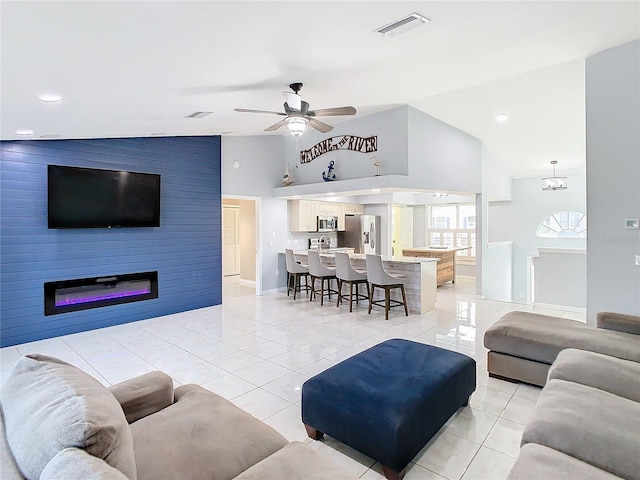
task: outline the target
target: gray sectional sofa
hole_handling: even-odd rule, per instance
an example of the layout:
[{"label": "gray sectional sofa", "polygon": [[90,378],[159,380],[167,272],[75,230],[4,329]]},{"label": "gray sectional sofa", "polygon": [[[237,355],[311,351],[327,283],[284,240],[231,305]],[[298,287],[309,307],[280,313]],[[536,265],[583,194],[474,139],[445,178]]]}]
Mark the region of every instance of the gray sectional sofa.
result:
[{"label": "gray sectional sofa", "polygon": [[488,349],[487,364],[489,375],[543,386],[547,380],[549,368],[563,349],[572,348],[595,352],[631,361],[640,362],[640,317],[612,312],[600,312],[597,316],[597,328],[580,322],[557,317],[525,312],[515,311],[506,314],[485,332],[484,345]]},{"label": "gray sectional sofa", "polygon": [[523,433],[521,450],[517,460],[509,475],[509,480],[540,480],[547,479],[562,480],[617,479],[640,480],[640,363],[576,349],[565,349],[559,354],[549,370],[548,379]]},{"label": "gray sectional sofa", "polygon": [[322,480],[350,478],[348,474],[305,444],[288,441],[276,431],[221,397],[196,385],[187,385],[174,389],[171,378],[160,372],[153,372],[112,387],[108,389],[86,373],[60,360],[40,355],[30,355],[20,359],[0,391],[0,428],[0,469],[3,480],[41,479],[46,480],[90,479],[107,480],[188,480],[250,480],[267,479],[296,480],[307,479]]},{"label": "gray sectional sofa", "polygon": [[506,314],[485,332],[484,343],[489,350],[487,367],[491,376],[544,386],[523,433],[519,457],[509,475],[509,480],[564,480],[617,479],[640,480],[640,317],[610,312],[600,312],[597,316],[597,328],[579,322],[551,316],[516,311]]}]

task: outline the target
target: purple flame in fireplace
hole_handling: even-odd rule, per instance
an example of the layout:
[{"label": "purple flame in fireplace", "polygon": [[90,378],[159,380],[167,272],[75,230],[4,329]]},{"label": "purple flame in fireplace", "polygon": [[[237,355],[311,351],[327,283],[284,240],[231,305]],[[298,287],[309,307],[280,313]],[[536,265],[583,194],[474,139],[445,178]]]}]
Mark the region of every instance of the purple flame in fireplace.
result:
[{"label": "purple flame in fireplace", "polygon": [[56,307],[70,305],[92,302],[117,298],[128,297],[147,294],[151,292],[151,288],[146,288],[142,290],[132,290],[102,295],[97,295],[75,298],[68,298],[56,299],[55,305]]}]

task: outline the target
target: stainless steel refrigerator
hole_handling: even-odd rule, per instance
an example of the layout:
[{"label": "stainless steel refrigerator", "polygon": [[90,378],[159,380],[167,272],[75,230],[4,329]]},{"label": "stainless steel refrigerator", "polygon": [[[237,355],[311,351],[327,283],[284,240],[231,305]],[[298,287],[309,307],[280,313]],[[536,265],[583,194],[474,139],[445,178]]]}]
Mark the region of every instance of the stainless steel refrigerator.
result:
[{"label": "stainless steel refrigerator", "polygon": [[366,254],[380,254],[380,217],[373,215],[345,215],[345,232],[340,231],[337,233],[338,247],[355,248],[355,253]]}]

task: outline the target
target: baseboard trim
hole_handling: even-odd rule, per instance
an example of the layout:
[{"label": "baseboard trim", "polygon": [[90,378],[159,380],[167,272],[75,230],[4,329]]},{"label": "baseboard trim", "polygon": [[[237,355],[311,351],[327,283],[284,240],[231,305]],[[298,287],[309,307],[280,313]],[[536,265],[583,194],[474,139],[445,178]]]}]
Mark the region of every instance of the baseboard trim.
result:
[{"label": "baseboard trim", "polygon": [[263,290],[260,295],[263,295],[273,293],[282,292],[286,292],[287,287],[286,286],[284,287],[279,287],[267,290]]},{"label": "baseboard trim", "polygon": [[537,302],[533,302],[533,307],[544,308],[559,310],[577,313],[582,313],[586,314],[586,308],[562,305],[550,304]]}]

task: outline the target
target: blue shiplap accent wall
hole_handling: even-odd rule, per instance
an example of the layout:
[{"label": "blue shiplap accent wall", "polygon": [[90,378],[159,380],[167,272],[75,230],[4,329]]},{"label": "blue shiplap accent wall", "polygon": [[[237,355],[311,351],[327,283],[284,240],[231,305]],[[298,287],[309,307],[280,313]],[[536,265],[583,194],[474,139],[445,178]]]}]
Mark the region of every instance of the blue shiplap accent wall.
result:
[{"label": "blue shiplap accent wall", "polygon": [[[209,137],[182,137],[0,142],[0,345],[5,346],[164,315],[221,303],[221,144],[219,136]],[[134,171],[161,174],[161,216],[159,228],[48,230],[47,225],[47,164]],[[159,278],[159,299],[44,317],[43,284],[50,281],[141,272],[157,270]]]}]

